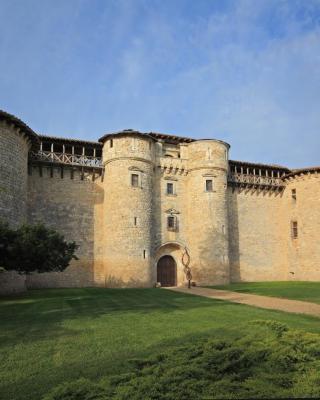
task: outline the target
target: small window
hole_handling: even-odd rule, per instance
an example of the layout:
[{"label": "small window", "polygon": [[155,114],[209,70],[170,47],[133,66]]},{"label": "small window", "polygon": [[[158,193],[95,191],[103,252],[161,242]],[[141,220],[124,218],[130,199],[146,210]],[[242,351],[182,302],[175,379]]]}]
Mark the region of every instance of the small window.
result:
[{"label": "small window", "polygon": [[213,181],[212,179],[208,179],[207,178],[205,187],[207,192],[212,192],[213,190]]},{"label": "small window", "polygon": [[173,195],[174,193],[174,187],[173,183],[167,183],[167,194],[169,195]]},{"label": "small window", "polygon": [[138,187],[139,185],[139,175],[137,174],[131,174],[131,183],[132,187]]},{"label": "small window", "polygon": [[291,224],[292,237],[293,239],[297,239],[298,237],[298,225],[297,221],[292,221]]},{"label": "small window", "polygon": [[134,226],[137,226],[137,217],[134,217]]},{"label": "small window", "polygon": [[222,225],[222,233],[225,234],[225,225]]},{"label": "small window", "polygon": [[146,250],[143,250],[143,257],[145,260],[146,256]]},{"label": "small window", "polygon": [[297,197],[296,196],[296,189],[292,189],[291,192],[291,196],[294,201],[296,201]]},{"label": "small window", "polygon": [[113,146],[113,139],[110,139],[110,148],[114,147]]},{"label": "small window", "polygon": [[175,216],[168,216],[167,220],[167,224],[168,230],[173,231],[175,231],[177,227],[176,218]]}]

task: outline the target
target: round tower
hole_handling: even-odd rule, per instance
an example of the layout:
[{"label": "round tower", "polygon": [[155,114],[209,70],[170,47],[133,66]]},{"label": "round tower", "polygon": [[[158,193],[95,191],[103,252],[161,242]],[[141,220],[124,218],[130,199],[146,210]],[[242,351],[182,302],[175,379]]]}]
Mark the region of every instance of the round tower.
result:
[{"label": "round tower", "polygon": [[105,285],[111,287],[147,287],[153,285],[152,278],[152,192],[154,168],[154,139],[147,135],[131,130],[127,130],[117,134],[107,135],[100,139],[103,143],[103,160],[105,168],[104,185],[105,190],[104,209],[104,220],[102,225],[104,230],[104,246]]},{"label": "round tower", "polygon": [[197,284],[214,284],[229,283],[228,235],[227,194],[228,152],[230,146],[226,143],[218,140],[199,140],[188,144],[188,241],[191,259],[190,265],[193,279]]},{"label": "round tower", "polygon": [[29,127],[16,117],[12,115],[0,110],[0,218],[9,222],[10,225],[17,226],[26,220],[28,165],[28,152],[33,142],[38,140],[37,136]]}]

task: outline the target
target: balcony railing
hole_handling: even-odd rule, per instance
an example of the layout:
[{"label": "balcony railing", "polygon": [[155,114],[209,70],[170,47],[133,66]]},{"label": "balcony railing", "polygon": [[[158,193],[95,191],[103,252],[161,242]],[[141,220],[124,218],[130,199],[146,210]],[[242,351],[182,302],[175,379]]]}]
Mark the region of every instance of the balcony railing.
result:
[{"label": "balcony railing", "polygon": [[242,186],[255,187],[276,188],[280,188],[284,186],[284,183],[281,177],[263,176],[259,175],[247,174],[235,173],[231,173],[228,178],[228,181],[232,184]]},{"label": "balcony railing", "polygon": [[80,155],[65,153],[61,153],[46,151],[39,150],[38,152],[32,152],[28,154],[32,160],[44,161],[52,163],[56,163],[74,165],[90,167],[101,168],[102,166],[102,158],[98,157],[84,155]]}]

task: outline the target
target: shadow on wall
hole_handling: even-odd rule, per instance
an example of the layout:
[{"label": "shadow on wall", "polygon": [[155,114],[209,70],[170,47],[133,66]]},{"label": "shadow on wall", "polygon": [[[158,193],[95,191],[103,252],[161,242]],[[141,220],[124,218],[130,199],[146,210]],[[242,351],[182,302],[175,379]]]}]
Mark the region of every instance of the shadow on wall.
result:
[{"label": "shadow on wall", "polygon": [[63,176],[58,168],[42,169],[41,175],[35,167],[29,179],[28,206],[28,215],[29,223],[41,223],[56,230],[65,236],[66,241],[75,241],[79,246],[76,253],[79,260],[75,261],[63,272],[55,273],[32,274],[27,276],[27,288],[75,287],[94,286],[95,233],[102,221],[96,214],[96,207],[103,204],[104,198],[104,192],[98,181],[92,181],[90,174],[84,177],[80,176],[80,171],[71,171],[66,170]]},{"label": "shadow on wall", "polygon": [[238,200],[237,193],[236,189],[230,189],[228,196],[228,217],[229,225],[228,223],[229,235],[229,252],[230,274],[230,282],[236,282],[241,281],[240,262],[239,232],[239,225],[238,204]]},{"label": "shadow on wall", "polygon": [[105,287],[108,288],[137,288],[150,287],[150,285],[147,285],[146,282],[143,282],[137,279],[130,278],[129,280],[125,281],[123,279],[110,275],[109,275],[105,277]]},{"label": "shadow on wall", "polygon": [[194,280],[200,282],[208,282],[211,284],[229,283],[230,278],[228,256],[228,248],[226,244],[226,237],[221,231],[213,227],[209,227],[206,231],[206,239],[200,242],[198,247],[199,261],[198,259],[199,265],[190,268],[194,273]]}]

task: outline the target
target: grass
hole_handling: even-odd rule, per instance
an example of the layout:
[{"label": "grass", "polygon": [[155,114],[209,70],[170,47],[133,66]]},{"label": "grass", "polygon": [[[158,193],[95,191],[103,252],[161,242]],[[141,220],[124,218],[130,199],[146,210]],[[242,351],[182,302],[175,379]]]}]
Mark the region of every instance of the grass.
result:
[{"label": "grass", "polygon": [[275,297],[291,299],[312,302],[320,304],[320,282],[290,282],[256,282],[236,283],[220,286],[211,286],[211,288],[254,294]]},{"label": "grass", "polygon": [[58,384],[83,377],[96,381],[103,377],[125,372],[130,369],[129,359],[149,357],[162,351],[182,345],[195,344],[198,340],[210,337],[231,339],[241,331],[245,331],[249,322],[253,320],[275,320],[285,323],[290,327],[310,332],[320,333],[319,319],[311,317],[261,309],[158,289],[108,289],[89,288],[85,289],[68,289],[34,290],[18,297],[0,299],[0,400],[37,400]]}]

